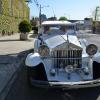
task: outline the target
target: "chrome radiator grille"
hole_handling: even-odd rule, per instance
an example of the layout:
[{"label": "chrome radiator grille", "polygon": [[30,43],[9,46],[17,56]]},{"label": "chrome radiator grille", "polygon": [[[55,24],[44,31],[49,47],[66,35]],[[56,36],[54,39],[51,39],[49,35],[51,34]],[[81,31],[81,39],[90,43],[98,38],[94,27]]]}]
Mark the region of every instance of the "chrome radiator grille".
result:
[{"label": "chrome radiator grille", "polygon": [[56,50],[52,52],[52,54],[53,62],[54,66],[58,68],[59,66],[59,68],[62,67],[66,67],[68,65],[75,65],[76,63],[77,67],[80,67],[81,66],[82,58],[82,50]]}]

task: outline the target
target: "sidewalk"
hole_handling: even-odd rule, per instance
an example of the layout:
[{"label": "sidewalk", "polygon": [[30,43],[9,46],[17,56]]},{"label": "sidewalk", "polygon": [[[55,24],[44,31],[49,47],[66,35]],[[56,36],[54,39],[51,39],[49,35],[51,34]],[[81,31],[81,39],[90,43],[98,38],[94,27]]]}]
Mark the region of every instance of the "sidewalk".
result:
[{"label": "sidewalk", "polygon": [[19,34],[16,33],[16,34],[9,36],[0,37],[0,55],[14,54],[18,53],[22,51],[27,50],[31,48],[34,48],[34,44],[33,39],[31,36],[33,34],[29,34],[29,40],[25,41],[20,41],[19,38]]},{"label": "sidewalk", "polygon": [[30,52],[28,51],[34,48],[34,40],[32,36],[32,34],[29,34],[28,40],[26,41],[20,41],[19,38],[19,34],[15,34],[11,36],[8,36],[0,37],[0,100],[4,100],[10,89],[12,84],[18,75],[18,74],[20,71],[24,63],[24,60],[27,54],[28,53]]}]

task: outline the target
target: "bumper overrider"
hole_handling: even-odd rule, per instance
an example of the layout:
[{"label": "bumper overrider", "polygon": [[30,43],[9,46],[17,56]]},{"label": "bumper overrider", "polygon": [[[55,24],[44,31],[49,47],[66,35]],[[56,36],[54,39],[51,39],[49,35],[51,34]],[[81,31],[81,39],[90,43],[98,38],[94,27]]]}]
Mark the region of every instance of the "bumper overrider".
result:
[{"label": "bumper overrider", "polygon": [[100,79],[88,81],[72,82],[60,82],[48,81],[34,80],[31,79],[32,86],[33,85],[38,87],[49,88],[57,88],[70,89],[75,89],[82,88],[95,87],[100,85]]}]

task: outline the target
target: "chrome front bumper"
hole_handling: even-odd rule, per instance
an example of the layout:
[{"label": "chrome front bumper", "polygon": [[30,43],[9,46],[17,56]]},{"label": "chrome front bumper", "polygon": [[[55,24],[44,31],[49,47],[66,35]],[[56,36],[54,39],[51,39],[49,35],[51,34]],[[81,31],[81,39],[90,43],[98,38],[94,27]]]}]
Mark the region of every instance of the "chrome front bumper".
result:
[{"label": "chrome front bumper", "polygon": [[98,80],[87,81],[77,82],[53,82],[45,81],[35,80],[31,80],[32,85],[39,87],[48,88],[58,88],[67,89],[65,90],[69,89],[73,89],[84,88],[93,87],[100,86],[100,79],[96,79]]}]

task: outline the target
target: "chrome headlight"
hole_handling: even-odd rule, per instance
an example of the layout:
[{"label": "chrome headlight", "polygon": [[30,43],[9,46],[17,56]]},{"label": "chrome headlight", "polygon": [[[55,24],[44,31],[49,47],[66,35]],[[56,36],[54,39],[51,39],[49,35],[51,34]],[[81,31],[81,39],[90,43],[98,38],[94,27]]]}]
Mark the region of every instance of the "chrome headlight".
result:
[{"label": "chrome headlight", "polygon": [[95,55],[96,54],[98,49],[96,45],[95,44],[91,44],[87,46],[86,49],[86,53],[91,56]]},{"label": "chrome headlight", "polygon": [[47,48],[49,47],[45,45],[41,45],[39,48],[39,54],[44,57],[48,56],[50,52],[49,48]]}]

